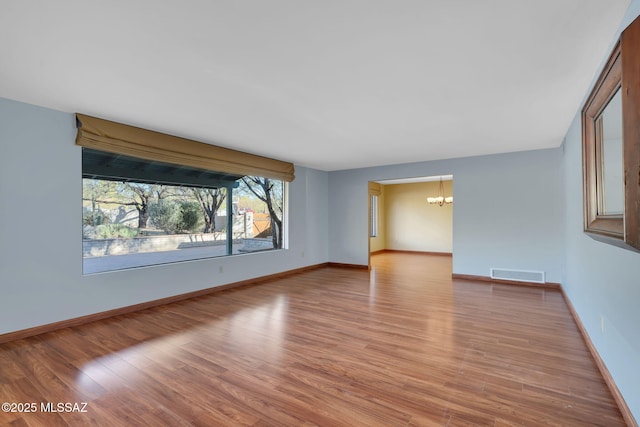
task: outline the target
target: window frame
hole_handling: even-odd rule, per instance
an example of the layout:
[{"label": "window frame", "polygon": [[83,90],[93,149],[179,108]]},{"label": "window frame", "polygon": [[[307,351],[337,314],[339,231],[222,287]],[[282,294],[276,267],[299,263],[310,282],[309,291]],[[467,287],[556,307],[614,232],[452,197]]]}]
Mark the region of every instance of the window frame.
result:
[{"label": "window frame", "polygon": [[[103,181],[136,183],[152,185],[163,185],[186,189],[193,188],[212,188],[211,184],[218,176],[216,171],[205,171],[181,167],[181,173],[190,173],[188,183],[181,185],[179,177],[174,170],[165,180],[160,173],[163,167],[178,167],[178,166],[125,156],[107,156],[101,159],[117,159],[120,163],[120,170],[125,171],[122,176],[118,176],[118,168],[91,167],[84,157],[86,153],[95,154],[95,150],[83,148],[83,168],[82,172],[83,184],[83,262],[82,267],[83,275],[102,273],[138,268],[149,267],[179,262],[183,262],[239,255],[250,255],[261,251],[269,252],[288,248],[288,182],[278,179],[268,178],[272,181],[277,181],[278,185],[282,185],[282,231],[282,240],[281,247],[276,247],[276,242],[269,248],[248,249],[240,253],[234,250],[234,218],[235,214],[234,201],[236,194],[233,190],[239,188],[242,177],[232,176],[226,180],[226,186],[217,186],[227,189],[225,200],[219,208],[226,211],[226,253],[198,254],[187,258],[177,255],[178,248],[167,250],[174,253],[168,254],[164,259],[159,255],[151,255],[162,251],[144,252],[145,256],[139,256],[148,260],[137,262],[131,258],[127,259],[122,258],[123,263],[116,265],[102,266],[87,261],[85,243],[88,239],[84,237],[85,218],[84,207],[85,202],[84,187],[84,179],[97,179]],[[200,173],[210,178],[200,185],[193,178],[193,174]],[[130,171],[132,159],[140,164],[140,170]],[[184,235],[198,236],[206,234],[197,232]],[[147,167],[148,179],[146,178],[144,167]],[[135,253],[127,253],[119,256],[135,255]],[[98,175],[106,170],[107,175]],[[253,231],[253,220],[250,226]],[[272,233],[279,232],[272,229]],[[114,204],[119,204],[116,199]]]},{"label": "window frame", "polygon": [[369,237],[373,238],[378,237],[379,231],[379,196],[376,194],[370,194],[369,202],[370,204],[370,224]]}]

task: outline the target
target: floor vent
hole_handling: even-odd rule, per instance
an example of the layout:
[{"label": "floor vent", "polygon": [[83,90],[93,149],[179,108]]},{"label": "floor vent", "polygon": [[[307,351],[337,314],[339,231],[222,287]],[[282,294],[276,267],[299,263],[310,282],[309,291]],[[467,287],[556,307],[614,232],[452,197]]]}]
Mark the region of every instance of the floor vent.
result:
[{"label": "floor vent", "polygon": [[493,279],[507,280],[527,282],[540,283],[545,283],[545,271],[538,271],[520,270],[510,269],[490,268],[490,277]]}]

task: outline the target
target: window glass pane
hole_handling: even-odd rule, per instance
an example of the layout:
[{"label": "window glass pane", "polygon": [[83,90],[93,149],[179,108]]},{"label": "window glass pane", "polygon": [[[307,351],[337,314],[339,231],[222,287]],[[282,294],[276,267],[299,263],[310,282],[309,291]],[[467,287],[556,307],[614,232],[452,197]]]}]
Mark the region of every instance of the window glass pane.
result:
[{"label": "window glass pane", "polygon": [[284,181],[254,176],[245,176],[240,181],[240,185],[238,189],[238,207],[240,213],[251,212],[253,220],[253,235],[256,245],[259,238],[262,249],[283,249],[284,233],[283,221],[284,217]]},{"label": "window glass pane", "polygon": [[[246,176],[233,181],[227,179],[224,187],[208,187],[194,186],[196,173],[181,171],[180,175],[173,173],[172,182],[176,181],[176,176],[188,176],[189,185],[150,184],[151,178],[141,182],[132,181],[129,177],[119,180],[117,176],[110,176],[106,179],[83,178],[83,270],[86,274],[189,260],[256,252],[283,248],[284,181],[260,177]],[[163,172],[155,165],[147,166],[146,173],[143,161],[137,176],[151,177]],[[203,183],[213,182],[209,173]],[[83,168],[83,175],[90,175]],[[135,174],[127,172],[128,177]],[[95,167],[86,169],[99,170]]]},{"label": "window glass pane", "polygon": [[378,233],[378,195],[371,195],[370,198],[370,237],[377,237]]}]

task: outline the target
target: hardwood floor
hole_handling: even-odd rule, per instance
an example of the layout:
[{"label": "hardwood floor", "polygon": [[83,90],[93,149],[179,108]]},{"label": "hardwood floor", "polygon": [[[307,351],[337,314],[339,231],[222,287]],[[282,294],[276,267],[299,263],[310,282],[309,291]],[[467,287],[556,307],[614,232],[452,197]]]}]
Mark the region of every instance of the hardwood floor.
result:
[{"label": "hardwood floor", "polygon": [[[35,403],[36,413],[0,412],[0,425],[24,426],[88,425],[313,426],[575,426],[623,426],[623,419],[600,375],[559,291],[516,286],[451,280],[451,257],[411,254],[383,253],[372,256],[373,271],[330,267],[318,269],[253,286],[226,291],[0,345],[0,401],[20,404]],[[43,412],[67,402],[87,412]]]}]

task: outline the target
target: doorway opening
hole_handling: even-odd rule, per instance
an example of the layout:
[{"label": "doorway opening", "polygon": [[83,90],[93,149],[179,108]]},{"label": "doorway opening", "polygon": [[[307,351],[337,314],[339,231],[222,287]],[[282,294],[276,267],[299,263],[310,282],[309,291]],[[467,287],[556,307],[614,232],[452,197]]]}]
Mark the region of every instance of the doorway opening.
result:
[{"label": "doorway opening", "polygon": [[453,175],[436,175],[420,177],[370,181],[368,187],[368,265],[371,270],[371,255],[382,251],[409,252],[451,256],[453,252]]}]

